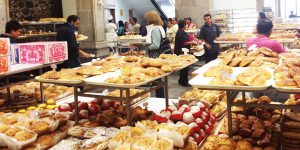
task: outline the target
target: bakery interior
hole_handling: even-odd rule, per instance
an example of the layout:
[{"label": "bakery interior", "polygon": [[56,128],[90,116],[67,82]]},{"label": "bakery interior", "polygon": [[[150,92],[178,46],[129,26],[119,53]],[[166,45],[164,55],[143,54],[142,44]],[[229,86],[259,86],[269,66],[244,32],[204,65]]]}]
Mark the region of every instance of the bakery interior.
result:
[{"label": "bakery interior", "polygon": [[0,0],[0,150],[181,150],[300,150],[300,0],[145,0]]}]

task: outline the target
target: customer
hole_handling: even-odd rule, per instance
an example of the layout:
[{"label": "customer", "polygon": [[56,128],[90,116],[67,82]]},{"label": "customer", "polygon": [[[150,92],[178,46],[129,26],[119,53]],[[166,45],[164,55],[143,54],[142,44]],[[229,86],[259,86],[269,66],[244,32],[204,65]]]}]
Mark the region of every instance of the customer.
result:
[{"label": "customer", "polygon": [[207,63],[217,58],[219,51],[220,50],[219,45],[214,42],[215,39],[220,36],[221,32],[221,31],[217,25],[212,22],[212,19],[210,14],[205,14],[204,17],[205,24],[201,27],[200,34],[200,39],[205,42],[204,46],[205,52],[205,62]]},{"label": "customer", "polygon": [[125,26],[123,21],[121,19],[118,23],[118,28],[117,35],[120,36],[125,35]]},{"label": "customer", "polygon": [[125,33],[126,33],[130,32],[129,23],[130,22],[125,22]]},{"label": "customer", "polygon": [[[153,10],[148,12],[144,15],[144,17],[148,25],[146,26],[147,30],[147,42],[151,43],[150,44],[142,48],[146,50],[150,58],[151,57],[158,57],[160,53],[165,53],[165,52],[161,45],[164,38],[165,39],[166,38],[166,34],[165,31],[162,26],[163,25],[163,21],[162,20],[156,11]],[[163,98],[164,96],[164,89],[162,88],[158,88],[160,89],[156,90],[156,97]],[[170,52],[170,48],[169,51],[167,52]]]},{"label": "customer", "polygon": [[141,28],[140,24],[137,23],[137,18],[133,17],[130,19],[130,22],[131,26],[130,30],[132,34],[139,34],[140,32],[140,26]]},{"label": "customer", "polygon": [[262,19],[267,19],[266,14],[263,12],[259,12],[258,19],[258,21]]},{"label": "customer", "polygon": [[273,40],[269,38],[272,32],[273,25],[272,21],[271,21],[267,19],[263,19],[259,21],[256,27],[258,35],[254,38],[247,40],[246,44],[247,48],[252,47],[250,46],[254,45],[259,48],[261,47],[265,47],[269,48],[273,51],[278,53],[282,53],[286,52],[286,51],[281,44],[277,40]]},{"label": "customer", "polygon": [[12,21],[7,22],[5,28],[5,33],[0,35],[0,37],[5,38],[10,38],[10,42],[12,43],[16,43],[16,38],[18,38],[19,37],[21,33],[20,34],[21,27],[20,23],[14,20],[10,20]]},{"label": "customer", "polygon": [[[175,44],[174,53],[178,55],[183,54],[182,49],[183,48],[191,49],[191,44],[194,44],[194,42],[192,42],[189,40],[189,36],[185,31],[186,25],[186,21],[184,20],[179,20],[178,23],[179,28],[176,34],[175,39]],[[183,68],[185,69],[180,70],[180,77],[178,81],[179,84],[183,86],[190,86],[188,82],[188,75],[189,67]]]},{"label": "customer", "polygon": [[193,23],[191,17],[187,17],[189,18],[185,18],[186,24],[186,28],[184,29],[188,30],[192,30],[198,28],[195,26],[197,25]]},{"label": "customer", "polygon": [[67,22],[60,27],[57,31],[57,35],[56,40],[59,41],[67,41],[68,47],[68,60],[64,61],[63,66],[65,68],[73,68],[78,67],[80,66],[79,55],[80,53],[83,57],[88,58],[92,57],[91,56],[91,55],[79,49],[79,46],[76,40],[75,33],[76,29],[78,26],[80,22],[80,21],[79,17],[75,15],[72,15],[67,18]]}]

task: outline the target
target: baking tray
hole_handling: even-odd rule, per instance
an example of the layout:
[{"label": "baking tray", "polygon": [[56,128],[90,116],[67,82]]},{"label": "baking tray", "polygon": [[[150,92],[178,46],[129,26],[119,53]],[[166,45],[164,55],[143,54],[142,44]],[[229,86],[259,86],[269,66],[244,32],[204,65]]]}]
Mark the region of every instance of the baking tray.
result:
[{"label": "baking tray", "polygon": [[92,77],[84,79],[84,81],[88,84],[93,85],[106,86],[111,87],[128,88],[133,88],[141,86],[156,80],[162,78],[171,74],[172,73],[166,73],[163,75],[153,78],[150,80],[145,81],[137,84],[125,84],[107,83],[104,81],[108,79],[108,78],[117,77],[121,75],[121,70],[118,70],[114,72],[105,73],[105,74]]},{"label": "baking tray", "polygon": [[38,76],[34,78],[36,79],[36,80],[40,82],[50,83],[54,83],[67,84],[78,84],[83,83],[83,80],[76,80],[68,81],[62,80],[48,79],[43,79],[39,77],[41,76]]},{"label": "baking tray", "polygon": [[244,44],[247,42],[245,41],[214,41],[215,43],[224,44]]},{"label": "baking tray", "polygon": [[[271,72],[271,79],[268,80],[265,86],[246,86],[228,85],[211,85],[209,84],[213,78],[214,77],[205,77],[204,78],[203,73],[207,71],[207,69],[202,69],[197,76],[190,80],[189,83],[190,84],[194,87],[199,88],[213,90],[236,90],[255,91],[260,91],[268,89],[273,83],[274,82],[273,75],[274,70],[269,68],[264,68]],[[233,67],[233,73],[231,74],[231,78],[235,80],[238,75],[239,74],[245,71],[249,67],[245,68],[237,67]]]},{"label": "baking tray", "polygon": [[272,85],[272,87],[273,87],[278,91],[288,93],[300,93],[300,88],[296,88],[286,87],[282,87],[276,86],[275,81]]}]

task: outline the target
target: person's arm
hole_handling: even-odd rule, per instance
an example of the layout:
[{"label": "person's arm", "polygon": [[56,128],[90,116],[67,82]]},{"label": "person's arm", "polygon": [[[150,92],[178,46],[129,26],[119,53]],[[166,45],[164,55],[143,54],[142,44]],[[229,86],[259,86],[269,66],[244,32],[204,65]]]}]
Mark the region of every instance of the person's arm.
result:
[{"label": "person's arm", "polygon": [[205,36],[205,32],[203,28],[202,29],[201,27],[200,32],[199,38],[204,42],[204,46],[208,49],[210,50],[212,48],[210,44],[206,42],[204,38]]},{"label": "person's arm", "polygon": [[286,49],[279,43],[281,42],[275,41],[274,40],[273,49],[274,51],[278,53],[285,53],[286,51]]},{"label": "person's arm", "polygon": [[222,32],[219,27],[218,25],[215,25],[217,29],[217,37],[219,37],[222,33]]},{"label": "person's arm", "polygon": [[148,50],[158,50],[160,48],[161,38],[161,34],[159,29],[157,28],[155,29],[153,29],[152,32],[151,37],[151,41],[152,41],[150,45],[147,46]]},{"label": "person's arm", "polygon": [[89,54],[81,50],[79,50],[79,54],[83,56],[85,58],[91,58],[92,57],[91,54]]}]

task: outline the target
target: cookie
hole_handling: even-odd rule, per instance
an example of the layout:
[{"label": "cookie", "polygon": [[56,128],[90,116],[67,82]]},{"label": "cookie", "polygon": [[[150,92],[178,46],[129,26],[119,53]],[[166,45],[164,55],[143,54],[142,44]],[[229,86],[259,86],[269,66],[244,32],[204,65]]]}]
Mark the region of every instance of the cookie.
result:
[{"label": "cookie", "polygon": [[284,127],[294,129],[300,129],[300,122],[290,121],[286,122],[284,122],[283,125]]},{"label": "cookie", "polygon": [[282,135],[284,138],[295,140],[300,140],[300,134],[299,133],[291,132],[283,132]]},{"label": "cookie", "polygon": [[289,112],[285,114],[285,117],[288,119],[295,121],[300,122],[300,114],[298,113]]}]

